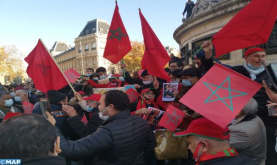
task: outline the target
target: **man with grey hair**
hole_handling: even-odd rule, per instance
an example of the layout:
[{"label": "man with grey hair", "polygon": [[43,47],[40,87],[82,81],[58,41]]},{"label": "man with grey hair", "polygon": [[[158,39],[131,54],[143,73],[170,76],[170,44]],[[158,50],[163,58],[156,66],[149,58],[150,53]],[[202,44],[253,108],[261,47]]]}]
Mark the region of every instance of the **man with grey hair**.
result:
[{"label": "man with grey hair", "polygon": [[267,141],[266,140],[266,132],[265,127],[262,121],[259,117],[255,115],[257,113],[258,109],[258,105],[256,101],[252,98],[248,103],[236,117],[235,119],[229,127],[231,137],[230,138],[230,146],[234,148],[241,154],[253,160],[260,165],[265,165]]}]

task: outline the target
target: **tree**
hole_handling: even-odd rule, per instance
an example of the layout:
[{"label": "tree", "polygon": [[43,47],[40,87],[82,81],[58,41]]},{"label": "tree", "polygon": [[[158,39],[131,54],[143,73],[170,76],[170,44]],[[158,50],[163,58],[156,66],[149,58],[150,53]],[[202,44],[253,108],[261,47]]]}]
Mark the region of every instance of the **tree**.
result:
[{"label": "tree", "polygon": [[130,73],[141,70],[141,61],[144,53],[145,47],[144,49],[144,44],[141,42],[136,41],[132,41],[131,43],[132,47],[132,50],[123,58],[126,65],[127,69]]},{"label": "tree", "polygon": [[11,82],[15,80],[17,77],[22,76],[24,72],[22,59],[20,54],[18,54],[18,49],[14,46],[7,46],[5,47],[0,47],[0,73],[2,76],[6,76],[9,77],[9,81]]}]

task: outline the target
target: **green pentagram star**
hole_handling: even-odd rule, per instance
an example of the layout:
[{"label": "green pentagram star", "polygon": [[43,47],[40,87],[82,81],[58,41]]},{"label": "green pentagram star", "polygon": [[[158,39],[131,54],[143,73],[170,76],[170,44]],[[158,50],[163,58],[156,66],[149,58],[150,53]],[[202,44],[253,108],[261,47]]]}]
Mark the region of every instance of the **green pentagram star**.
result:
[{"label": "green pentagram star", "polygon": [[[110,30],[111,36],[107,39],[111,39],[115,38],[119,40],[120,42],[121,40],[121,38],[125,36],[129,36],[127,34],[123,34],[121,31],[121,27],[119,27],[115,30]],[[118,35],[115,34],[118,33]]]},{"label": "green pentagram star", "polygon": [[[234,109],[233,110],[233,105],[232,98],[238,97],[246,95],[248,95],[247,93],[231,89],[231,87],[230,76],[228,77],[218,86],[213,84],[208,84],[210,83],[203,82],[206,87],[213,92],[212,93],[207,99],[206,99],[204,103],[208,103],[218,101],[222,101],[229,109],[233,111]],[[223,89],[228,90],[228,92],[229,96],[227,97],[221,98],[217,93],[217,92],[219,89]],[[222,87],[228,80],[228,88]],[[213,95],[216,95],[218,99],[216,99],[210,100]],[[235,92],[240,94],[235,95],[231,95],[231,92]],[[217,87],[216,90],[212,90],[210,86]],[[230,103],[230,105],[228,105],[226,101],[224,100],[229,99]]]},{"label": "green pentagram star", "polygon": [[182,118],[182,116],[177,115],[176,110],[173,110],[175,111],[171,114],[167,113],[166,114],[169,118],[167,122],[168,123],[173,122],[176,126],[178,124],[178,120]]}]

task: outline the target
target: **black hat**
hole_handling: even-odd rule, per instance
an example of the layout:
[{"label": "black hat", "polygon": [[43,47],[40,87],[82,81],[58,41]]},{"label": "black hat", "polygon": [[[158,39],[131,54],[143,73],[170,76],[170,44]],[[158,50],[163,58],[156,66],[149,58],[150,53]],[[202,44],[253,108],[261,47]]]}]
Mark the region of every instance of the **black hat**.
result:
[{"label": "black hat", "polygon": [[170,72],[170,74],[171,74],[175,77],[180,78],[181,77],[180,73],[183,71],[180,69],[176,69]]},{"label": "black hat", "polygon": [[145,69],[141,74],[142,75],[139,77],[143,77],[149,75],[147,71],[147,69]]},{"label": "black hat", "polygon": [[49,90],[48,93],[47,91],[48,99],[50,102],[50,104],[57,104],[61,101],[65,99],[67,96],[65,94],[58,92],[55,90]]},{"label": "black hat", "polygon": [[181,72],[177,74],[180,76],[189,76],[194,77],[195,76],[199,78],[201,78],[202,74],[202,70],[198,68],[189,68],[184,70]]}]

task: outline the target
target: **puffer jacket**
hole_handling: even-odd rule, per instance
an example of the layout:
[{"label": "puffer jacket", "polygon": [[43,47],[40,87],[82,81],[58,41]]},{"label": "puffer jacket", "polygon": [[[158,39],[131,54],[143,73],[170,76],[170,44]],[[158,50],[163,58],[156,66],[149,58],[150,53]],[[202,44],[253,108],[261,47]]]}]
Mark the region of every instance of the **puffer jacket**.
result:
[{"label": "puffer jacket", "polygon": [[59,136],[61,136],[61,142],[60,144],[62,152],[61,155],[69,159],[74,160],[78,160],[90,157],[93,155],[99,155],[99,161],[101,165],[144,165],[144,153],[154,149],[156,145],[154,134],[150,130],[149,125],[141,118],[130,114],[130,111],[126,110],[115,115],[111,117],[106,121],[104,122],[102,126],[98,128],[96,132],[86,137],[73,142],[72,141],[68,141],[60,134],[58,129],[56,129]]}]

